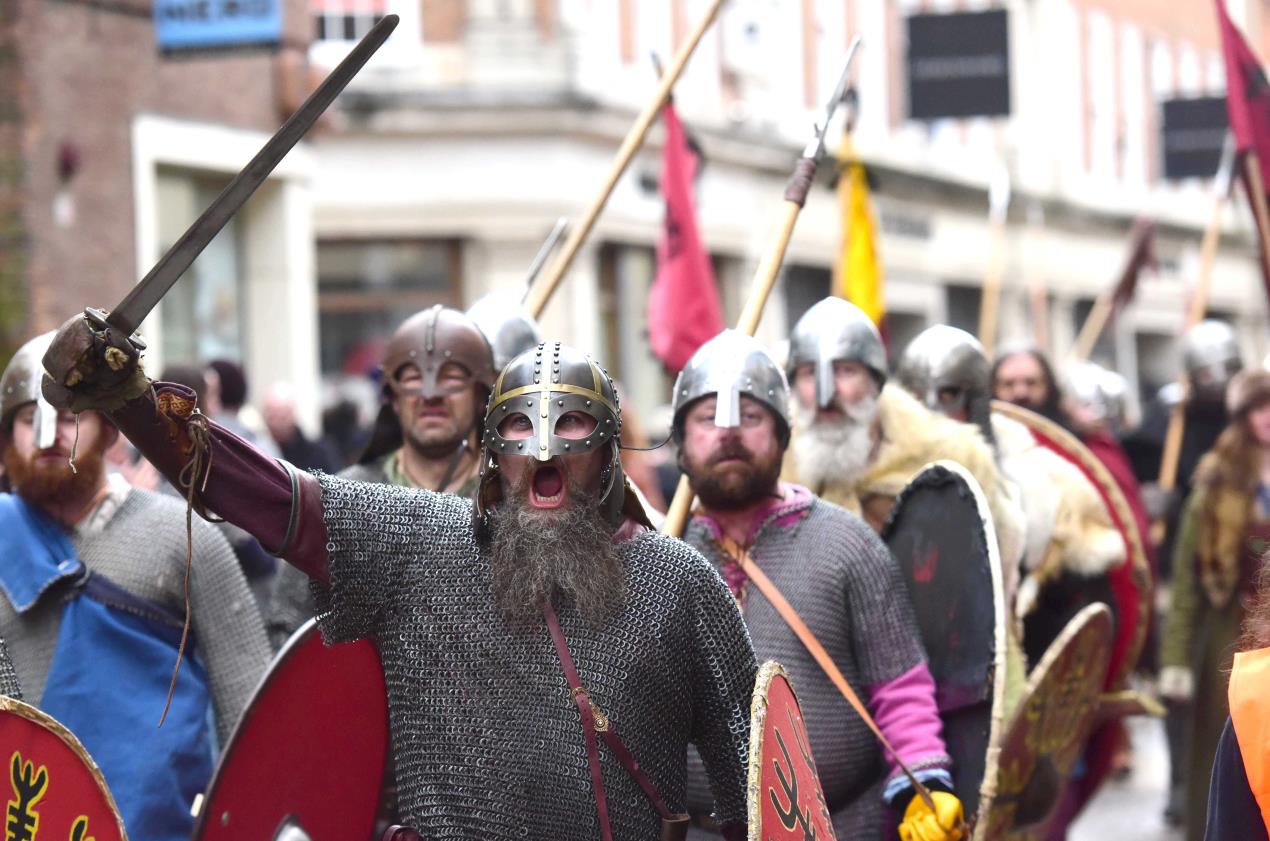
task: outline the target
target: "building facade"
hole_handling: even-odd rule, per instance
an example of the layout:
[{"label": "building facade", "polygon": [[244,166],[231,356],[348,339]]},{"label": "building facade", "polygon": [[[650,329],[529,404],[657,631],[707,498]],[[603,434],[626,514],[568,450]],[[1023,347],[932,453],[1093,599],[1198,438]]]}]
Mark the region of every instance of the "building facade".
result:
[{"label": "building facade", "polygon": [[[149,0],[16,0],[0,6],[0,175],[5,187],[0,203],[0,326],[4,357],[29,336],[55,328],[86,305],[112,307],[194,220],[298,104],[310,85],[308,55],[312,20],[305,0],[277,0],[283,29],[276,45],[230,49],[162,50],[156,38],[155,4]],[[156,375],[166,363],[229,358],[243,362],[258,392],[277,378],[293,382],[310,398],[302,409],[307,420],[316,422],[318,381],[311,187],[314,159],[303,146],[293,151],[232,223],[214,241],[141,329],[148,341],[147,367]],[[195,7],[168,2],[166,7],[184,15]]]},{"label": "building facade", "polygon": [[[1165,182],[1160,174],[1159,103],[1166,98],[1222,93],[1225,81],[1211,4],[1163,4],[1141,0],[1040,0],[991,3],[951,0],[733,0],[703,41],[676,89],[676,105],[706,155],[697,195],[701,233],[713,256],[728,321],[736,318],[779,211],[783,184],[838,73],[849,38],[859,32],[865,43],[853,80],[860,99],[854,146],[873,173],[892,340],[896,349],[928,323],[948,322],[976,330],[982,285],[994,253],[988,211],[990,186],[1008,177],[1011,198],[1001,241],[1001,339],[1037,339],[1062,356],[1095,298],[1112,284],[1125,258],[1127,232],[1140,214],[1157,219],[1159,271],[1145,276],[1136,302],[1099,344],[1095,356],[1123,370],[1151,392],[1177,370],[1176,340],[1198,264],[1199,239],[1213,209],[1211,182]],[[379,14],[400,13],[403,25],[344,101],[342,128],[314,142],[318,286],[324,374],[356,371],[376,356],[367,326],[379,331],[431,300],[466,305],[490,289],[520,289],[531,258],[556,216],[578,218],[598,188],[619,143],[657,81],[650,51],[667,60],[708,5],[704,0],[365,0],[315,0],[314,62],[331,64]],[[649,414],[668,397],[668,376],[647,350],[646,302],[663,205],[657,190],[661,136],[657,128],[623,179],[543,320],[545,330],[594,352],[611,365],[641,411]],[[912,13],[992,9],[1009,12],[1011,116],[918,123],[907,118],[905,18]],[[842,225],[827,171],[800,218],[779,290],[769,303],[759,335],[776,345],[804,308],[829,291]],[[1209,312],[1240,324],[1250,360],[1264,353],[1265,308],[1243,198],[1226,211]],[[1260,0],[1231,0],[1231,12],[1260,50],[1270,21]]]}]

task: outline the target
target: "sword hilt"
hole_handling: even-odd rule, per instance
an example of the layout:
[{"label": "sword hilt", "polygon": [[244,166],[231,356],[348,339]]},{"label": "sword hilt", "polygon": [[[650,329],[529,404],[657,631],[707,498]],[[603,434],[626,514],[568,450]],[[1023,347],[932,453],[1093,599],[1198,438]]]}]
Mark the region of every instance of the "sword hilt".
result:
[{"label": "sword hilt", "polygon": [[[84,311],[84,316],[94,328],[99,330],[112,329],[119,329],[113,324],[109,321],[110,314],[104,309],[93,307],[87,307]],[[145,350],[147,345],[144,339],[135,332],[128,336],[128,340],[139,353]]]}]

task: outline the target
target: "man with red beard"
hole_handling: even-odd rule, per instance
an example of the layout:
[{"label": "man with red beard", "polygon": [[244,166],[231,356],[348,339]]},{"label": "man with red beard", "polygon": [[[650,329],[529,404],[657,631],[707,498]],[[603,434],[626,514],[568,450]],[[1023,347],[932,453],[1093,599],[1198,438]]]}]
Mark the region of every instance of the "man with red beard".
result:
[{"label": "man with red beard", "polygon": [[241,526],[318,582],[320,627],[330,643],[370,636],[378,646],[385,672],[402,818],[429,838],[670,839],[685,822],[686,747],[694,743],[705,761],[719,819],[731,838],[745,838],[747,724],[756,664],[740,615],[718,573],[690,547],[652,532],[628,487],[619,462],[621,414],[611,379],[592,359],[557,342],[519,355],[494,384],[483,427],[480,484],[475,501],[446,494],[302,473],[266,457],[200,415],[187,389],[146,380],[126,339],[76,318],[66,322],[45,358],[45,393],[53,403],[85,409],[103,405],[132,442],[170,479],[193,493],[198,504]]},{"label": "man with red beard", "polygon": [[[943,744],[932,679],[897,564],[873,531],[858,517],[816,497],[804,487],[778,480],[789,437],[789,390],[782,370],[756,340],[729,329],[699,348],[679,376],[672,399],[674,437],[680,448],[680,463],[701,503],[684,537],[718,567],[741,608],[757,655],[784,664],[799,696],[820,778],[838,838],[885,838],[884,802],[904,813],[901,838],[960,839],[961,804],[951,792],[950,759]],[[743,554],[759,566],[809,625],[904,760],[934,792],[938,815],[927,809],[897,765],[885,769],[880,748],[870,732],[768,599],[748,579],[739,560]],[[690,805],[702,815],[710,805],[703,789],[693,789],[697,796]]]},{"label": "man with red beard", "polygon": [[[213,744],[227,739],[268,662],[269,652],[261,618],[231,549],[211,525],[197,520],[187,538],[182,502],[133,488],[104,469],[104,451],[117,440],[117,429],[101,413],[57,411],[40,397],[41,359],[52,333],[31,340],[19,350],[0,377],[0,436],[12,493],[0,495],[0,634],[6,641],[25,697],[75,733],[101,769],[115,797],[130,837],[168,841],[188,838],[192,828],[191,805],[211,777]],[[189,643],[165,714],[165,701],[187,610],[190,623]],[[209,710],[213,715],[216,733],[209,731]]]}]

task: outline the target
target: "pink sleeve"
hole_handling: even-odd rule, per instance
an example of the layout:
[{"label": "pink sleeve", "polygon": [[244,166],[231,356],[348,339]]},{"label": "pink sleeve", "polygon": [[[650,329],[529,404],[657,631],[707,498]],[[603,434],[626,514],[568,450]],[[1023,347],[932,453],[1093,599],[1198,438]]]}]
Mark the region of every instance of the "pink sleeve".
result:
[{"label": "pink sleeve", "polygon": [[[892,744],[902,760],[913,769],[939,767],[947,768],[951,764],[941,735],[942,727],[935,701],[935,683],[925,662],[891,680],[868,687],[869,705],[878,727]],[[899,770],[892,757],[887,756],[891,776]]]}]

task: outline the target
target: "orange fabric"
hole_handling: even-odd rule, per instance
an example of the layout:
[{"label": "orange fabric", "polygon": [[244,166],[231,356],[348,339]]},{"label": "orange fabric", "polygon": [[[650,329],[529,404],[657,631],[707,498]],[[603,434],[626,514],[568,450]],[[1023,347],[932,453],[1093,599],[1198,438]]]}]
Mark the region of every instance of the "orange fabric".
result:
[{"label": "orange fabric", "polygon": [[1229,685],[1228,696],[1231,717],[1251,790],[1260,809],[1263,821],[1270,832],[1270,707],[1267,703],[1270,698],[1270,647],[1253,651],[1236,653]]}]

